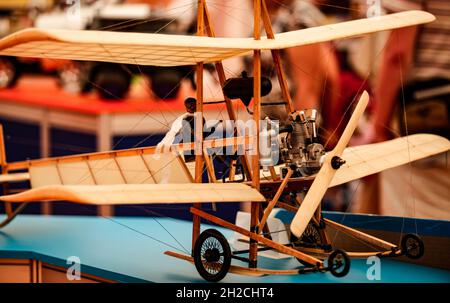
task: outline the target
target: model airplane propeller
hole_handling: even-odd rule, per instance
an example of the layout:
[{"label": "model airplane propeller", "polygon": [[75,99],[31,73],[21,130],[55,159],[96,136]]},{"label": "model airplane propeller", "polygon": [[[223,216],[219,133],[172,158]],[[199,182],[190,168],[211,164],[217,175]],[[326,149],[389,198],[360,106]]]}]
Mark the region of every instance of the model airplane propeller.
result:
[{"label": "model airplane propeller", "polygon": [[320,170],[317,174],[306,196],[302,202],[291,224],[291,231],[295,236],[300,237],[303,233],[309,222],[310,217],[304,217],[315,213],[336,172],[345,161],[340,158],[344,151],[352,136],[354,131],[358,125],[358,123],[364,112],[369,100],[369,96],[367,92],[364,92],[361,97],[341,137],[333,150],[328,152],[324,162]]},{"label": "model airplane propeller", "polygon": [[[419,159],[448,151],[450,143],[447,139],[433,135],[419,134],[376,144],[350,148],[346,147],[368,102],[368,94],[364,91],[343,134],[334,149],[327,153],[317,174],[309,176],[298,175],[298,163],[269,167],[270,175],[267,180],[261,180],[260,157],[256,143],[256,154],[239,156],[248,180],[242,183],[217,182],[208,149],[228,147],[237,148],[259,140],[260,132],[253,136],[238,134],[232,138],[204,140],[200,131],[195,142],[171,145],[172,153],[155,154],[156,148],[152,147],[7,163],[4,154],[0,154],[0,164],[3,170],[0,182],[10,182],[30,178],[31,189],[20,193],[0,197],[6,204],[7,217],[0,227],[9,223],[21,212],[27,202],[64,200],[79,203],[99,205],[173,203],[195,203],[191,210],[193,218],[192,256],[167,251],[168,255],[194,263],[201,276],[210,281],[219,281],[229,272],[250,275],[279,274],[294,274],[322,271],[329,271],[336,276],[344,276],[349,270],[349,257],[386,256],[401,256],[419,257],[423,252],[422,242],[414,235],[405,236],[401,247],[321,217],[320,201],[328,188]],[[202,83],[203,63],[215,63],[222,86],[226,80],[221,60],[254,52],[253,96],[254,105],[253,120],[259,124],[261,90],[260,51],[271,50],[274,59],[288,114],[297,115],[302,123],[302,114],[295,111],[288,90],[278,51],[285,48],[316,43],[431,22],[435,16],[421,11],[412,11],[277,34],[272,31],[265,2],[255,1],[255,38],[214,38],[205,1],[198,0],[198,36],[187,36],[112,32],[27,29],[0,40],[0,55],[114,62],[131,64],[164,66],[197,65],[197,109],[202,120],[203,100]],[[200,202],[252,202],[251,223],[250,229],[243,228],[201,210]],[[274,206],[280,206],[296,213],[291,225],[291,232],[301,241],[287,245],[272,241],[266,222]],[[379,247],[377,251],[354,253],[331,249],[331,243],[326,235],[325,224]],[[270,270],[257,267],[258,250],[270,248],[300,259],[305,266],[290,270]],[[249,250],[232,252],[228,243],[219,231],[208,229],[200,234],[200,217],[250,238]],[[310,188],[299,208],[279,201],[283,194],[306,188]],[[327,245],[319,246],[303,245],[300,238],[307,228],[316,228]],[[179,153],[195,149],[201,152],[196,154],[195,168],[186,164]],[[226,98],[227,110],[231,120],[236,118],[231,99]],[[213,183],[201,183],[204,164]],[[232,258],[248,262],[249,268],[231,265]],[[259,37],[260,20],[264,21],[267,37]],[[269,202],[263,213],[259,206],[264,202]],[[230,172],[229,181],[234,180],[234,172]],[[28,172],[19,174],[11,173],[24,170]],[[237,255],[247,253],[248,259]],[[11,203],[19,203],[15,210]]]}]

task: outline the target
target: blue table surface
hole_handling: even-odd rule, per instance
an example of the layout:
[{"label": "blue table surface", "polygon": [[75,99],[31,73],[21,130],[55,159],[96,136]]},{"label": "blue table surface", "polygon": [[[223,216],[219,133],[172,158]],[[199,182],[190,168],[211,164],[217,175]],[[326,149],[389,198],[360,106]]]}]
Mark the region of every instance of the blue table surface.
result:
[{"label": "blue table surface", "polygon": [[[167,250],[186,252],[191,251],[191,222],[167,218],[119,217],[112,218],[92,217],[50,216],[20,215],[12,223],[0,231],[0,258],[31,258],[66,268],[67,257],[76,256],[81,260],[83,272],[123,282],[204,282],[192,264],[162,254]],[[252,277],[233,274],[228,274],[222,282],[248,282],[257,283],[278,282],[313,283],[346,282],[374,282],[367,279],[366,274],[370,266],[365,259],[352,259],[350,273],[345,278],[335,278],[329,273],[317,273],[301,275]],[[406,263],[390,259],[381,259],[381,282],[450,282],[450,271]],[[282,269],[297,268],[299,263],[294,259],[275,260],[260,257],[258,266],[267,268]],[[233,237],[233,232],[221,228],[217,228],[228,238]],[[202,229],[211,227],[203,224]],[[0,215],[0,220],[5,216]]]}]

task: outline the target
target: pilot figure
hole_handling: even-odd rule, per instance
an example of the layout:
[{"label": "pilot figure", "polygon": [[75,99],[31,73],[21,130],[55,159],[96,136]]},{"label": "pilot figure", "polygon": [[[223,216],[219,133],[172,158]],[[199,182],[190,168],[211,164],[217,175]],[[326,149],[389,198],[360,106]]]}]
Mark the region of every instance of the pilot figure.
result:
[{"label": "pilot figure", "polygon": [[[195,119],[196,105],[197,99],[190,97],[184,100],[184,104],[187,112],[183,114],[176,119],[172,124],[170,129],[160,143],[158,143],[156,151],[157,153],[164,152],[169,152],[171,144],[176,144],[182,142],[187,143],[196,141],[194,136],[195,132]],[[187,151],[184,156],[185,156],[185,161],[188,162],[195,160],[195,156],[192,151]],[[203,117],[203,125],[205,121]]]}]

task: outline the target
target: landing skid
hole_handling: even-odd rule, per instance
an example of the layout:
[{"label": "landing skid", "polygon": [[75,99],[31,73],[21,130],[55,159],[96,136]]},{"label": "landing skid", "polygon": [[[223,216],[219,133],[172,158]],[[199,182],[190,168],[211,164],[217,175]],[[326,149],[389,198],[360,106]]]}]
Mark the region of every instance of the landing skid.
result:
[{"label": "landing skid", "polygon": [[[233,265],[231,265],[229,271],[230,273],[251,276],[259,277],[267,275],[295,275],[312,272],[318,272],[318,269],[306,268],[282,270],[276,270],[260,268],[251,268]],[[181,254],[176,252],[170,251],[166,251],[165,254],[172,257],[187,261],[193,264],[194,262],[194,258],[185,254]]]}]

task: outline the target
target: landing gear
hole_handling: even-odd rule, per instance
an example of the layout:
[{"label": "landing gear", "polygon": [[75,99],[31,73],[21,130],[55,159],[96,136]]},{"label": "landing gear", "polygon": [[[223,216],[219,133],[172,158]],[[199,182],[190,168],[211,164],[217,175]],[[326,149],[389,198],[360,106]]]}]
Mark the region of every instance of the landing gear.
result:
[{"label": "landing gear", "polygon": [[332,275],[336,277],[343,277],[347,275],[349,271],[350,267],[350,259],[347,254],[347,253],[343,251],[338,249],[338,250],[333,251],[328,258],[328,267]]},{"label": "landing gear", "polygon": [[408,234],[404,236],[403,237],[401,243],[401,249],[403,254],[412,259],[418,259],[422,257],[424,253],[424,244],[423,242],[417,235],[413,234]]},{"label": "landing gear", "polygon": [[223,279],[229,271],[231,263],[231,252],[229,244],[223,235],[215,229],[208,229],[201,233],[196,241],[193,252],[194,256],[194,264],[201,277],[210,282],[217,282]]}]

